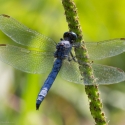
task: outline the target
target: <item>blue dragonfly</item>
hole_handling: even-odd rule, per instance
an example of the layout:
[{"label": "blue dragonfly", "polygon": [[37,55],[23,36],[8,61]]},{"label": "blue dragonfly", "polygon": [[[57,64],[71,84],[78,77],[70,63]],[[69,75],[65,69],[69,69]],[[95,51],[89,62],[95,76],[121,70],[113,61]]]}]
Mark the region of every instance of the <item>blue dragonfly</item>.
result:
[{"label": "blue dragonfly", "polygon": [[[48,37],[28,28],[11,17],[7,15],[3,14],[1,15],[0,16],[0,30],[13,40],[15,42],[19,44],[23,45],[23,47],[13,46],[15,45],[4,44],[0,44],[0,60],[22,71],[29,73],[36,74],[40,74],[44,73],[48,71],[50,73],[39,93],[36,102],[36,109],[39,109],[39,107],[41,103],[47,94],[55,79],[58,73],[60,73],[62,77],[63,78],[70,82],[81,84],[90,85],[92,85],[92,83],[88,81],[84,82],[83,78],[79,70],[79,65],[77,60],[74,55],[74,49],[72,49],[78,46],[75,42],[77,38],[77,35],[73,32],[65,32],[63,36],[63,40],[62,38],[59,43],[57,43]],[[110,57],[118,55],[124,52],[125,50],[125,38],[120,38],[116,39],[108,40],[97,42],[86,42],[85,44],[87,48],[90,59],[91,60],[99,60]],[[96,79],[96,83],[100,85],[107,85],[121,82],[125,80],[125,73],[121,69],[114,67],[103,65],[91,63],[92,69],[93,69],[93,73]]]}]

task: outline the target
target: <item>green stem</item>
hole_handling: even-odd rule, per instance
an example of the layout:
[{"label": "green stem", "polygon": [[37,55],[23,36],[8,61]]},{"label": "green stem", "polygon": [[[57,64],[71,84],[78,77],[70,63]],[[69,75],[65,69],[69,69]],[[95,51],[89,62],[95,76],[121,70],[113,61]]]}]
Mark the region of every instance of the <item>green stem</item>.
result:
[{"label": "green stem", "polygon": [[75,54],[77,59],[81,61],[79,61],[79,67],[82,77],[83,75],[84,83],[89,83],[94,85],[86,85],[85,88],[86,93],[88,96],[90,107],[91,114],[93,117],[96,123],[96,125],[104,125],[108,124],[106,122],[105,115],[102,110],[102,103],[99,96],[100,96],[99,93],[98,86],[96,85],[96,81],[93,75],[92,67],[91,66],[90,62],[88,58],[89,56],[87,52],[87,49],[84,43],[81,27],[79,22],[79,18],[78,18],[76,6],[73,0],[62,0],[62,2],[65,12],[67,23],[68,23],[69,31],[73,31],[74,32],[78,35],[78,39],[77,42],[82,43],[82,46],[75,48]]}]

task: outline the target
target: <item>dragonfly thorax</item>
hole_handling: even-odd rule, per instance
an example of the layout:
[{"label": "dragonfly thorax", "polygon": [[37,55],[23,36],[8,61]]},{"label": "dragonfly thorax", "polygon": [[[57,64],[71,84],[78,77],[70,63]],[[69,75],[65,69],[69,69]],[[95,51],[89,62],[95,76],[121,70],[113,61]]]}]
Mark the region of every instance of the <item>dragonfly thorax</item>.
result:
[{"label": "dragonfly thorax", "polygon": [[69,54],[72,48],[72,44],[69,43],[71,42],[64,40],[63,40],[59,42],[56,47],[57,50],[54,55],[56,58],[65,59],[67,57],[68,57]]}]

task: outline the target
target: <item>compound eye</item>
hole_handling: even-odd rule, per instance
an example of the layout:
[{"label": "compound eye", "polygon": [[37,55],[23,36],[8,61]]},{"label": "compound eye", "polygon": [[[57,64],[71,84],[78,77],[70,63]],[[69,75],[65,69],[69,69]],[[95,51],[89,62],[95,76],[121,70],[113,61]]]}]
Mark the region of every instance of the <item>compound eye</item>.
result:
[{"label": "compound eye", "polygon": [[73,32],[65,32],[63,36],[64,39],[67,38],[71,41],[75,41],[77,39],[77,35]]},{"label": "compound eye", "polygon": [[63,35],[63,38],[69,37],[69,32],[65,32]]},{"label": "compound eye", "polygon": [[71,40],[76,40],[77,39],[77,35],[73,32],[70,32],[70,36]]}]

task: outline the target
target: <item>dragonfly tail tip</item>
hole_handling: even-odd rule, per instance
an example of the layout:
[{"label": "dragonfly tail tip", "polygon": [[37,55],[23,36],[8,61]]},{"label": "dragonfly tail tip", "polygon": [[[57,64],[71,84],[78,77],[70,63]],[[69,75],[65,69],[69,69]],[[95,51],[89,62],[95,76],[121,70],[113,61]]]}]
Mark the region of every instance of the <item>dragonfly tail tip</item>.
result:
[{"label": "dragonfly tail tip", "polygon": [[39,106],[41,105],[37,104],[36,105],[36,110],[39,110]]},{"label": "dragonfly tail tip", "polygon": [[39,109],[41,102],[40,100],[37,100],[36,105],[36,110],[40,110]]}]

